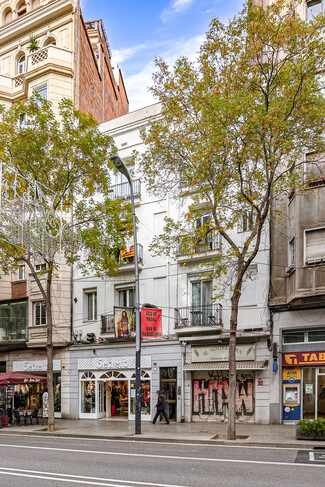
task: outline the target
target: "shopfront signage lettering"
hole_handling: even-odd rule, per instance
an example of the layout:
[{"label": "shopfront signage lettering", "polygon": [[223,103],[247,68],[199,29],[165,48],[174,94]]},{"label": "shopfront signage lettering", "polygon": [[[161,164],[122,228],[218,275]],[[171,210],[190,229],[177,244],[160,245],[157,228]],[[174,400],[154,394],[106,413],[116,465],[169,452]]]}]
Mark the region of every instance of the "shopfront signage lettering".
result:
[{"label": "shopfront signage lettering", "polygon": [[285,353],[282,356],[282,366],[300,366],[321,365],[325,365],[325,351],[318,352],[307,352]]},{"label": "shopfront signage lettering", "polygon": [[[119,369],[135,369],[135,356],[116,356],[114,357],[99,357],[95,358],[91,357],[78,359],[78,370],[96,370]],[[141,368],[151,368],[151,356],[142,355],[141,358]]]},{"label": "shopfront signage lettering", "polygon": [[141,337],[144,338],[154,338],[152,339],[162,338],[162,309],[151,309],[141,308]]},{"label": "shopfront signage lettering", "polygon": [[[192,347],[192,362],[225,362],[229,361],[229,346],[199,346],[197,347]],[[255,360],[255,344],[244,344],[242,345],[237,345],[236,350],[236,361],[246,361]]]}]

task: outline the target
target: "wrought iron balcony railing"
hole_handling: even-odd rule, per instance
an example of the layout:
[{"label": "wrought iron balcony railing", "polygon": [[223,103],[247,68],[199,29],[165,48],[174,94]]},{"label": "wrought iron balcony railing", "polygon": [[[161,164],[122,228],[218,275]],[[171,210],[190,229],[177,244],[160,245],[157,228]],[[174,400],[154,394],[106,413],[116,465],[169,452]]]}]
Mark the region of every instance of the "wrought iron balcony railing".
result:
[{"label": "wrought iron balcony railing", "polygon": [[222,239],[221,235],[217,232],[212,232],[207,234],[204,238],[195,237],[195,235],[188,234],[188,238],[187,242],[183,245],[178,245],[177,254],[179,257],[194,254],[204,254],[208,252],[215,251],[221,251],[222,247]]},{"label": "wrought iron balcony railing", "polygon": [[175,328],[181,327],[202,326],[217,326],[222,327],[222,305],[213,303],[209,305],[195,306],[183,307],[175,309]]},{"label": "wrought iron balcony railing", "polygon": [[[113,200],[130,200],[131,198],[130,186],[128,182],[127,182],[119,184],[110,187],[110,198]],[[135,198],[141,198],[141,181],[139,180],[132,180],[132,186]]]},{"label": "wrought iron balcony railing", "polygon": [[115,333],[115,326],[114,313],[108,313],[110,314],[101,315],[101,333]]}]

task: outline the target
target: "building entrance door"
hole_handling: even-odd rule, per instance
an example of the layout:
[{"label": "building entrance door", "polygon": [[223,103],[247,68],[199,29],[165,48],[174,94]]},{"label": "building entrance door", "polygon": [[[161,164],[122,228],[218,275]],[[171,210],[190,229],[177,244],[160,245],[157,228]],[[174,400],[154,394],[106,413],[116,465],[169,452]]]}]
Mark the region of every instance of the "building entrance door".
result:
[{"label": "building entrance door", "polygon": [[177,421],[177,367],[161,367],[160,370],[160,389],[164,392],[166,399],[167,411],[167,415],[170,421]]},{"label": "building entrance door", "polygon": [[[319,372],[318,376],[317,393],[317,417],[325,418],[325,369],[320,369]],[[323,371],[323,373],[320,372]]]},{"label": "building entrance door", "polygon": [[304,368],[303,373],[303,419],[314,419],[320,417],[325,418],[325,368],[311,368]]}]

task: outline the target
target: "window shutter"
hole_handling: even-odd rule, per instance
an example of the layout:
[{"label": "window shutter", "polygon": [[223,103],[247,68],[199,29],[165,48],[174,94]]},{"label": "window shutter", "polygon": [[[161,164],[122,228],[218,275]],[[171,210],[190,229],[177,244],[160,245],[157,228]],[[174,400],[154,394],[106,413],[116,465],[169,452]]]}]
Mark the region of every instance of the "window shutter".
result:
[{"label": "window shutter", "polygon": [[305,232],[306,244],[306,262],[310,259],[325,258],[325,228],[323,229],[313,230]]}]

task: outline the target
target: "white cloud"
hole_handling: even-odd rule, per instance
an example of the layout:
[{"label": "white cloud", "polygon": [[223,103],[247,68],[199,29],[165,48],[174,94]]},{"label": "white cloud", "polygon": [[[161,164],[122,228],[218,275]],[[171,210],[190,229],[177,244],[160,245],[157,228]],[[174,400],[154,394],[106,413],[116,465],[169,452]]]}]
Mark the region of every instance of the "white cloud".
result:
[{"label": "white cloud", "polygon": [[[152,60],[144,65],[140,71],[134,75],[125,78],[125,82],[126,88],[130,102],[130,111],[145,107],[158,101],[149,91],[147,87],[152,86],[152,75],[157,69],[152,58]],[[205,36],[203,35],[198,36],[186,39],[180,38],[176,40],[172,40],[164,49],[160,49],[156,54],[156,57],[162,57],[171,68],[180,56],[187,56],[191,61],[195,61],[198,56],[199,47],[203,43]],[[121,66],[122,70],[123,73],[123,66]]]},{"label": "white cloud", "polygon": [[161,18],[163,22],[166,22],[176,14],[182,13],[186,10],[193,4],[195,0],[173,0],[170,6],[163,10],[161,14]]}]

